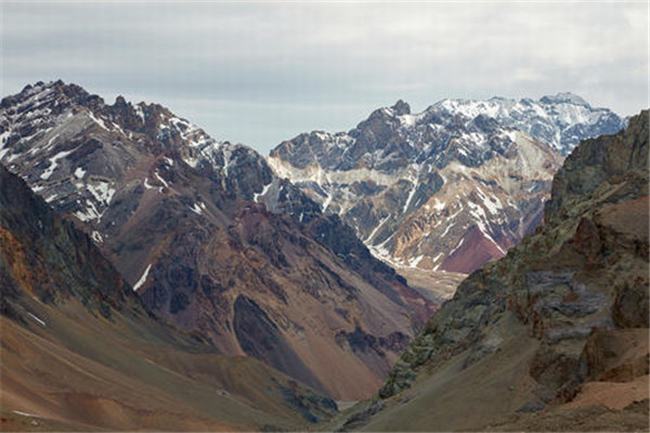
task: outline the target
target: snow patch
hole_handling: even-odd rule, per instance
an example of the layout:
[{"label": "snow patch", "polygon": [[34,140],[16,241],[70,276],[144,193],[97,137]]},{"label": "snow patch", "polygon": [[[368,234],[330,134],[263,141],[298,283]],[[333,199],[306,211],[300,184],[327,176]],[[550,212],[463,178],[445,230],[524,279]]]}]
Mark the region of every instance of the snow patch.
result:
[{"label": "snow patch", "polygon": [[41,326],[46,327],[46,323],[41,319],[35,315],[29,312],[27,314],[34,320],[41,325]]},{"label": "snow patch", "polygon": [[442,238],[446,236],[454,225],[456,225],[453,223],[449,225],[448,225],[440,236],[440,238]]},{"label": "snow patch", "polygon": [[406,213],[416,191],[418,186],[418,182],[416,181],[411,189],[402,210],[402,213]]},{"label": "snow patch", "polygon": [[151,268],[151,264],[149,264],[146,268],[141,276],[138,281],[134,284],[133,289],[135,291],[136,291],[145,283],[148,276],[148,274]]},{"label": "snow patch", "polygon": [[270,183],[266,185],[264,185],[262,191],[259,193],[254,193],[253,198],[254,201],[258,203],[259,203],[261,197],[265,196],[268,191],[272,185],[273,182]]},{"label": "snow patch", "polygon": [[18,415],[19,415],[27,417],[41,418],[40,416],[17,410],[12,410],[12,412]]},{"label": "snow patch", "polygon": [[445,207],[445,203],[441,201],[436,197],[435,199],[434,197],[434,208],[437,212],[441,212]]},{"label": "snow patch", "polygon": [[232,154],[232,149],[226,146],[224,146],[222,150],[223,160],[223,168],[222,166],[223,173],[225,177],[228,177],[228,171],[231,160]]},{"label": "snow patch", "polygon": [[82,221],[86,222],[87,221],[96,219],[101,218],[102,214],[98,211],[95,205],[92,201],[86,201],[86,207],[85,211],[78,211],[73,214]]},{"label": "snow patch", "polygon": [[197,203],[194,203],[190,209],[195,213],[199,215],[202,215],[203,211],[205,208],[205,204],[201,202]]},{"label": "snow patch", "polygon": [[325,212],[331,203],[332,201],[332,194],[330,193],[328,193],[327,197],[322,206],[322,212]]},{"label": "snow patch", "polygon": [[417,268],[417,267],[424,257],[424,255],[420,255],[416,257],[409,260],[409,267],[413,268]]},{"label": "snow patch", "polygon": [[54,136],[49,139],[46,145],[46,148],[49,148],[58,137],[58,134],[54,134]]},{"label": "snow patch", "polygon": [[88,111],[88,115],[90,118],[91,119],[103,129],[107,131],[109,131],[104,122],[101,118],[96,117],[92,111]]},{"label": "snow patch", "polygon": [[157,170],[155,172],[154,170],[154,175],[165,187],[169,189],[169,185],[160,175]]},{"label": "snow patch", "polygon": [[405,114],[398,117],[401,125],[407,127],[412,127],[416,125],[417,121],[421,119],[422,118],[422,114]]},{"label": "snow patch", "polygon": [[54,171],[58,166],[58,161],[66,157],[75,151],[77,148],[67,151],[63,151],[58,153],[54,156],[49,159],[50,164],[46,169],[40,176],[41,179],[46,180],[50,178]]},{"label": "snow patch", "polygon": [[141,120],[144,125],[145,121],[145,115],[143,109],[143,103],[139,103],[141,104],[137,104],[134,108],[135,113]]},{"label": "snow patch", "polygon": [[143,184],[143,185],[146,190],[150,189],[154,189],[157,188],[153,186],[148,183],[148,178],[145,178]]},{"label": "snow patch", "polygon": [[465,237],[461,238],[459,242],[455,248],[450,252],[449,251],[449,256],[453,255],[463,244],[464,242],[464,238]]},{"label": "snow patch", "polygon": [[103,243],[103,239],[102,235],[98,232],[97,231],[93,231],[91,234],[91,238],[97,243]]},{"label": "snow patch", "polygon": [[440,266],[442,263],[442,261],[439,261],[440,259],[444,254],[445,253],[439,253],[432,260],[435,265],[433,269],[433,271],[438,271]]},{"label": "snow patch", "polygon": [[488,197],[478,186],[476,189],[477,193],[481,199],[483,206],[487,208],[489,212],[493,215],[497,215],[503,207],[500,201],[497,197],[491,196],[493,197]]},{"label": "snow patch", "polygon": [[115,192],[115,189],[111,187],[109,182],[104,180],[100,180],[95,183],[89,183],[87,186],[88,191],[94,196],[96,200],[106,205],[110,203]]},{"label": "snow patch", "polygon": [[372,239],[381,228],[388,219],[390,219],[390,215],[382,219],[378,225],[376,226],[365,240],[364,243],[366,243],[372,240]]}]

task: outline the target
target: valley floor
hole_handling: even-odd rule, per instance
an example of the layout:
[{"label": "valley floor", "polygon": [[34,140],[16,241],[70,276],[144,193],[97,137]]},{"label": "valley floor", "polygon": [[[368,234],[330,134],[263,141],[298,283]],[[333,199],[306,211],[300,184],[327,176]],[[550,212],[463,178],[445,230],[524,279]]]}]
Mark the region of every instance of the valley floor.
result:
[{"label": "valley floor", "polygon": [[454,294],[458,286],[467,276],[466,274],[450,272],[425,270],[404,267],[402,268],[396,268],[397,272],[406,278],[409,286],[415,289],[421,294],[433,302],[440,303],[451,298]]}]

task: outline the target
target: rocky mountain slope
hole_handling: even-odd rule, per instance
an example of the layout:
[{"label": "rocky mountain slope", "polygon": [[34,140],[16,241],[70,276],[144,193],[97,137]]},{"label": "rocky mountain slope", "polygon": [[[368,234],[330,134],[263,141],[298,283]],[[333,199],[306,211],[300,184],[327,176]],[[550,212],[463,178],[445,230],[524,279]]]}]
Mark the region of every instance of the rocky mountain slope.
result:
[{"label": "rocky mountain slope", "polygon": [[367,403],[337,427],[345,429],[362,429],[370,431],[413,430],[522,430],[541,431],[648,430],[648,356],[649,227],[648,164],[649,111],[645,111],[630,120],[628,129],[616,134],[583,141],[568,157],[553,180],[552,196],[545,208],[545,223],[536,235],[528,236],[504,258],[471,275],[459,287],[453,299],[445,303],[401,357],[376,401]]},{"label": "rocky mountain slope", "polygon": [[86,234],[76,229],[71,222],[57,217],[41,198],[33,194],[25,183],[0,165],[0,317],[2,354],[0,398],[0,428],[4,431],[33,430],[51,431],[72,430],[216,430],[303,429],[307,424],[329,417],[336,412],[335,403],[298,384],[284,375],[251,358],[228,358],[218,354],[214,348],[162,324],[147,312],[137,296]]},{"label": "rocky mountain slope", "polygon": [[538,101],[495,98],[485,101],[463,100],[442,100],[420,113],[412,113],[408,104],[399,100],[394,106],[377,110],[355,128],[347,132],[332,133],[317,131],[300,135],[277,146],[269,155],[269,162],[280,176],[288,178],[328,212],[338,215],[356,230],[359,236],[378,257],[402,269],[469,273],[488,261],[500,257],[538,224],[542,215],[543,201],[547,198],[551,180],[561,161],[561,154],[567,153],[580,139],[619,131],[625,122],[609,110],[592,107],[579,97],[569,94],[543,97]]},{"label": "rocky mountain slope", "polygon": [[389,267],[373,257],[352,231],[336,215],[323,215],[317,205],[292,184],[275,176],[263,158],[245,146],[215,141],[202,130],[157,104],[132,104],[119,97],[112,106],[76,85],[57,82],[26,87],[20,94],[3,99],[0,105],[0,161],[20,176],[60,214],[67,215],[89,235],[155,314],[187,331],[203,336],[225,354],[253,356],[309,385],[339,399],[356,399],[374,392],[409,339],[433,311],[433,304],[414,291]]}]

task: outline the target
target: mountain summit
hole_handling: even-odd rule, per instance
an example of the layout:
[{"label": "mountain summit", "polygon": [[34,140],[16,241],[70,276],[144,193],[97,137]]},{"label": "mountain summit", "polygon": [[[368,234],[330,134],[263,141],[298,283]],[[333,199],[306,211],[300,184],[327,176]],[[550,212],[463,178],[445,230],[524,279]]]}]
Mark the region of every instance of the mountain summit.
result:
[{"label": "mountain summit", "polygon": [[577,95],[570,92],[561,92],[554,95],[550,95],[544,96],[538,100],[542,103],[549,105],[560,104],[581,105],[585,107],[590,109],[591,105],[585,100],[581,97]]}]

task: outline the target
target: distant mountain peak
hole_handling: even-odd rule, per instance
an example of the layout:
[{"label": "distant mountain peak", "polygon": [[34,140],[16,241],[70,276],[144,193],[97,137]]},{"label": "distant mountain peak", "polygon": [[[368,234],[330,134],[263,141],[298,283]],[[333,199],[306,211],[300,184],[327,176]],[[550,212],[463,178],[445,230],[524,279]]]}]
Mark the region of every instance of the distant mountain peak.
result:
[{"label": "distant mountain peak", "polygon": [[395,115],[400,116],[407,114],[411,114],[411,110],[410,105],[401,99],[399,99],[394,105],[390,107],[392,111],[393,111]]},{"label": "distant mountain peak", "polygon": [[554,95],[547,95],[540,98],[540,102],[547,104],[552,104],[567,103],[571,104],[584,106],[590,108],[592,107],[586,100],[579,96],[573,93],[569,92],[560,92]]},{"label": "distant mountain peak", "polygon": [[47,82],[39,81],[33,84],[28,84],[17,94],[5,97],[0,102],[0,109],[9,107],[15,105],[21,105],[25,107],[28,105],[40,105],[45,104],[50,101],[56,100],[61,103],[65,102],[74,101],[82,103],[98,101],[103,104],[103,99],[95,95],[91,95],[80,86],[73,84],[67,84],[60,80]]}]

